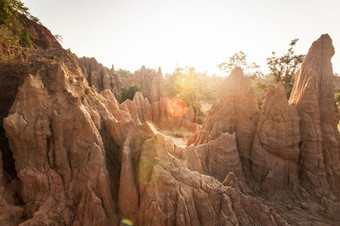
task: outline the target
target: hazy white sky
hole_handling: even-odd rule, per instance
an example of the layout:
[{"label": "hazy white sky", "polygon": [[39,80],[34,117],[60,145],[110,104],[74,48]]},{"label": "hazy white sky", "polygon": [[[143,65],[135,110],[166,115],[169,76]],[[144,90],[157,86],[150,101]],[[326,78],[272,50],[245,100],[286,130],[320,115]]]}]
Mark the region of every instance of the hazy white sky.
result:
[{"label": "hazy white sky", "polygon": [[181,66],[194,66],[197,71],[206,71],[210,74],[214,73],[221,74],[216,66],[220,63],[225,61],[236,52],[243,51],[248,55],[248,62],[256,62],[266,71],[266,58],[271,56],[272,50],[282,54],[287,49],[291,39],[300,38],[296,48],[296,53],[306,54],[312,42],[324,33],[328,33],[332,38],[336,53],[332,60],[334,72],[340,72],[340,30],[340,0],[186,0],[98,0],[94,1],[86,0],[22,0],[30,10],[31,14],[39,18],[44,25],[54,33],[63,36],[63,48],[69,48],[79,56],[95,57],[99,62],[110,68],[112,63],[117,68],[124,68],[133,71],[138,69],[143,65],[152,68],[162,67],[163,72],[172,72],[177,64]]}]

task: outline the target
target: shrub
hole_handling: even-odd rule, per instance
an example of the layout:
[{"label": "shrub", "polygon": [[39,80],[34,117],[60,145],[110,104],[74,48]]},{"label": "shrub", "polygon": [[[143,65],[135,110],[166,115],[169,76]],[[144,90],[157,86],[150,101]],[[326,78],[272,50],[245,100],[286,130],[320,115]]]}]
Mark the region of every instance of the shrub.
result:
[{"label": "shrub", "polygon": [[132,85],[125,87],[123,87],[121,88],[122,96],[121,102],[123,102],[128,99],[131,100],[133,100],[133,98],[136,92],[141,91],[141,89],[138,85],[132,84]]},{"label": "shrub", "polygon": [[23,3],[19,0],[0,0],[0,19],[1,33],[0,38],[8,44],[12,46],[32,47],[32,37],[30,33],[26,27],[25,29],[25,22],[23,18],[23,15],[38,22],[38,19],[30,14],[27,7],[25,7]]},{"label": "shrub", "polygon": [[257,102],[259,110],[261,110],[263,104],[263,100],[259,98],[255,98],[257,99]]},{"label": "shrub", "polygon": [[335,93],[334,95],[335,101],[336,103],[340,102],[340,93]]},{"label": "shrub", "polygon": [[131,78],[133,74],[128,70],[120,69],[118,71],[119,76],[127,78]]}]

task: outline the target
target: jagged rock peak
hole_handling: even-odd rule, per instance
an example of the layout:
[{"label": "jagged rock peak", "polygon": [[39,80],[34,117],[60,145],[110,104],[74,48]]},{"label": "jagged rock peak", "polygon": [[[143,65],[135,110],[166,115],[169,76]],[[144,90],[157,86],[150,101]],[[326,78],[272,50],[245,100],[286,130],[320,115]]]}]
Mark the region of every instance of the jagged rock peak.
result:
[{"label": "jagged rock peak", "polygon": [[163,75],[161,67],[159,67],[158,70],[157,74],[158,76],[162,76],[163,78]]},{"label": "jagged rock peak", "polygon": [[115,96],[119,101],[121,97],[121,93],[120,89],[122,86],[122,82],[117,72],[114,71],[114,66],[110,69],[97,62],[97,61],[93,56],[92,58],[82,57],[83,58],[78,58],[79,66],[82,70],[84,74],[90,85],[94,86],[100,92],[106,89],[109,89]]},{"label": "jagged rock peak", "polygon": [[237,142],[241,160],[249,159],[249,155],[253,140],[259,111],[256,99],[255,94],[250,84],[250,80],[245,76],[241,68],[237,67],[231,73],[224,81],[221,93],[219,98],[211,108],[205,121],[202,126],[202,130],[197,132],[194,136],[189,139],[188,145],[192,144],[196,145],[206,143],[219,137],[223,133],[227,132],[231,134],[236,132]]},{"label": "jagged rock peak", "polygon": [[237,67],[236,67],[231,71],[231,75],[230,73],[229,77],[244,77],[244,73],[242,69],[243,68]]},{"label": "jagged rock peak", "polygon": [[331,57],[334,55],[334,49],[331,38],[328,34],[324,34],[317,40],[312,45],[301,67],[296,74],[294,86],[289,102],[296,105],[298,111],[301,118],[300,127],[302,142],[301,149],[301,166],[302,178],[305,187],[315,192],[316,195],[324,194],[328,194],[329,185],[334,190],[340,191],[340,164],[339,155],[340,135],[337,126],[339,119],[339,113],[334,100],[334,77],[332,69]]},{"label": "jagged rock peak", "polygon": [[23,15],[21,16],[24,22],[32,37],[33,44],[35,48],[49,49],[52,48],[63,48],[60,44],[52,34],[51,31],[42,25],[37,23],[34,21],[27,18],[27,17]]},{"label": "jagged rock peak", "polygon": [[260,184],[262,190],[267,193],[273,194],[277,191],[285,188],[289,188],[295,190],[296,192],[299,184],[298,177],[298,163],[300,151],[299,148],[300,137],[299,124],[299,116],[295,106],[288,105],[285,89],[281,83],[278,83],[275,89],[272,86],[267,92],[266,97],[263,105],[261,111],[251,154],[252,170],[252,174]]}]

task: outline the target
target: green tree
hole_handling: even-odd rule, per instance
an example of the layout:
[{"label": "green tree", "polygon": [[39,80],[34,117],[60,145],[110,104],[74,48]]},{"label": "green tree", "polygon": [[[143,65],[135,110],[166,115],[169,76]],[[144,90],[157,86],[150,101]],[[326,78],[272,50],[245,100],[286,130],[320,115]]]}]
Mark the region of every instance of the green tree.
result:
[{"label": "green tree", "polygon": [[119,68],[118,73],[120,77],[124,77],[128,78],[132,77],[133,74],[128,70],[122,69],[120,69]]},{"label": "green tree", "polygon": [[187,105],[192,107],[194,111],[195,115],[195,122],[199,123],[203,122],[205,116],[201,109],[200,101],[202,98],[202,94],[200,91],[199,73],[196,72],[194,67],[187,67],[185,68],[177,67],[172,74],[168,74],[165,79],[167,89],[170,97],[177,97],[185,101]]},{"label": "green tree", "polygon": [[17,46],[30,47],[32,46],[32,37],[29,31],[25,25],[25,21],[24,16],[34,21],[39,23],[38,19],[30,14],[27,7],[19,0],[0,0],[0,39],[6,43],[13,46]]},{"label": "green tree", "polygon": [[218,67],[221,71],[225,71],[228,74],[230,74],[232,70],[236,67],[241,67],[243,70],[246,76],[248,76],[253,79],[260,78],[264,76],[260,69],[260,66],[253,62],[251,63],[247,63],[247,56],[244,52],[240,51],[241,52],[236,53],[230,57],[229,58],[228,62],[222,62],[222,63],[218,65]]},{"label": "green tree", "polygon": [[340,103],[340,93],[335,93],[334,95],[335,101],[336,103]]},{"label": "green tree", "polygon": [[132,84],[132,85],[125,87],[123,87],[121,88],[122,96],[121,102],[123,102],[128,99],[131,100],[133,100],[133,98],[136,92],[142,91],[141,90],[141,89],[138,85]]},{"label": "green tree", "polygon": [[13,17],[17,19],[17,17],[18,19],[20,14],[29,15],[28,8],[24,6],[24,4],[19,0],[1,0],[0,3],[0,24],[4,24],[10,26],[12,26],[13,25],[10,19]]},{"label": "green tree", "polygon": [[276,52],[272,52],[272,56],[269,58],[267,58],[267,64],[271,73],[274,77],[276,82],[281,82],[285,88],[287,93],[288,98],[289,97],[294,83],[295,74],[301,63],[303,62],[305,55],[295,55],[294,52],[294,48],[298,40],[299,39],[293,39],[289,45],[290,47],[286,53],[282,56],[276,56]]}]

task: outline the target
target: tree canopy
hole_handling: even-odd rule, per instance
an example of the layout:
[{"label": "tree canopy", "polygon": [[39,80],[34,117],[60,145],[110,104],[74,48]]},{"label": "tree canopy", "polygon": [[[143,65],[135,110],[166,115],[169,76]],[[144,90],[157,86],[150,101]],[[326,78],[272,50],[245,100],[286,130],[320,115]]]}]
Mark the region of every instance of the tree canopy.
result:
[{"label": "tree canopy", "polygon": [[19,0],[0,0],[0,39],[12,46],[16,46],[31,47],[32,45],[32,37],[30,33],[26,27],[25,29],[25,23],[23,19],[23,15],[30,19],[34,21],[39,23],[38,19],[30,14],[28,8]]},{"label": "tree canopy", "polygon": [[305,55],[295,55],[294,52],[294,48],[295,46],[298,41],[298,39],[293,39],[289,45],[290,47],[287,51],[283,56],[276,56],[276,52],[272,52],[272,56],[268,58],[267,59],[267,64],[271,73],[274,77],[276,82],[281,82],[285,88],[288,96],[289,98],[294,82],[295,74],[299,67],[302,62],[303,62]]},{"label": "tree canopy", "polygon": [[236,53],[230,57],[229,58],[227,62],[222,62],[222,63],[218,65],[218,67],[221,71],[225,71],[228,74],[230,74],[232,70],[236,67],[238,67],[242,68],[246,76],[248,76],[252,78],[261,78],[264,76],[260,69],[260,66],[253,62],[248,64],[247,60],[247,56],[244,52],[240,51]]},{"label": "tree canopy", "polygon": [[142,91],[141,90],[140,86],[136,85],[137,84],[132,84],[132,85],[125,87],[123,87],[121,88],[122,96],[121,102],[123,102],[128,99],[131,100],[133,100],[133,98],[136,92]]}]

